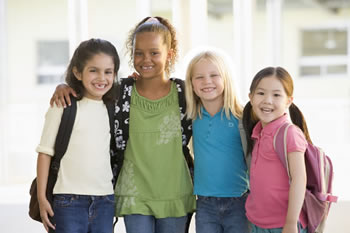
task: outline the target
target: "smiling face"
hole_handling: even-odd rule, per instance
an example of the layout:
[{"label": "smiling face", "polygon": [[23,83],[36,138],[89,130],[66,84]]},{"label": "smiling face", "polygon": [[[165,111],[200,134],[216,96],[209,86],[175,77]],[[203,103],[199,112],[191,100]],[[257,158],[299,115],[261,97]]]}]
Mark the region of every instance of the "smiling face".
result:
[{"label": "smiling face", "polygon": [[254,112],[261,122],[263,127],[269,123],[275,120],[283,115],[289,107],[292,102],[293,98],[287,96],[286,92],[280,80],[273,76],[268,76],[270,77],[265,77],[261,79],[253,93],[249,94],[250,101]]},{"label": "smiling face", "polygon": [[214,104],[217,106],[222,107],[223,103],[224,82],[217,67],[210,61],[204,58],[200,60],[193,66],[193,70],[191,78],[194,93],[199,97],[204,106],[207,104]]},{"label": "smiling face", "polygon": [[164,42],[162,37],[160,33],[154,32],[142,32],[135,35],[134,56],[134,67],[139,74],[140,74],[142,78],[165,78],[165,72],[167,61],[170,57],[171,53],[167,46]]},{"label": "smiling face", "polygon": [[73,68],[73,71],[76,78],[81,81],[85,89],[84,92],[84,97],[96,100],[101,100],[104,94],[106,94],[111,87],[112,87],[115,75],[113,58],[105,53],[100,53],[95,55],[90,59],[86,63],[84,67],[82,72],[78,72],[77,68]]}]

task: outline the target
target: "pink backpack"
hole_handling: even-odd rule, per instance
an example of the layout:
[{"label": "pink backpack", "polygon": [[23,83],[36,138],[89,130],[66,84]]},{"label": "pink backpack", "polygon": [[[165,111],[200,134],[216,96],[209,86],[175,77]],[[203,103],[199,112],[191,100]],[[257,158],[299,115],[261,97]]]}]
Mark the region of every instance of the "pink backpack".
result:
[{"label": "pink backpack", "polygon": [[[308,224],[308,233],[322,233],[324,230],[325,223],[330,207],[331,202],[337,202],[337,197],[332,195],[333,166],[329,157],[324,153],[322,149],[315,146],[310,143],[308,143],[305,154],[305,161],[307,176],[307,184],[304,202],[303,205],[303,209],[307,216]],[[284,166],[286,167],[289,178],[290,178],[289,168],[288,170],[287,146],[286,141],[288,128],[293,124],[289,122],[285,122],[278,130],[274,137],[274,148]]]}]

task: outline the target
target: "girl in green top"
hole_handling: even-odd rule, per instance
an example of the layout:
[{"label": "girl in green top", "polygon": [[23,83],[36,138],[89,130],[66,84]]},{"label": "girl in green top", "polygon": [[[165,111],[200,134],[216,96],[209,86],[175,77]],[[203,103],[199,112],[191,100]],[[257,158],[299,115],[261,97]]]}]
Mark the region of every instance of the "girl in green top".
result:
[{"label": "girl in green top", "polygon": [[129,137],[126,143],[122,127],[118,127],[122,119],[117,118],[117,147],[121,148],[126,146],[123,165],[120,172],[115,190],[116,196],[116,216],[124,216],[125,225],[127,233],[152,232],[176,233],[185,231],[187,219],[187,214],[193,212],[195,208],[195,200],[190,173],[186,163],[182,148],[181,117],[179,107],[178,89],[175,83],[168,78],[177,56],[177,42],[175,36],[175,30],[167,20],[158,17],[156,18],[145,18],[131,31],[127,42],[127,46],[135,69],[140,77],[132,85],[126,86],[122,85],[122,97],[118,100],[122,103],[124,94],[131,96],[131,102],[125,101],[117,111],[130,111],[129,126]]},{"label": "girl in green top", "polygon": [[122,81],[120,88],[121,95],[116,108],[116,130],[117,161],[124,161],[120,170],[120,162],[116,168],[119,175],[115,189],[116,203],[116,216],[123,216],[127,233],[172,233],[187,232],[190,214],[195,211],[195,199],[190,171],[184,155],[188,151],[186,146],[191,135],[184,135],[182,131],[191,129],[189,124],[184,127],[185,116],[180,113],[179,107],[181,100],[184,96],[184,90],[180,88],[183,81],[168,79],[178,54],[177,43],[174,27],[165,19],[160,17],[147,17],[140,22],[130,33],[127,43],[127,47],[130,54],[130,60],[138,74],[138,80],[129,79]]}]

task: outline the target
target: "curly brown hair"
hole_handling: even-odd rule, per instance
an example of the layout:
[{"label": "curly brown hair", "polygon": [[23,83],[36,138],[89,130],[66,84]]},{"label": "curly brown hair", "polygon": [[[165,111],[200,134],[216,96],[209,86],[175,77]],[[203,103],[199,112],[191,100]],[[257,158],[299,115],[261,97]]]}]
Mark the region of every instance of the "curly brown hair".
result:
[{"label": "curly brown hair", "polygon": [[[177,60],[178,56],[178,42],[176,36],[176,30],[167,19],[157,16],[155,17],[147,17],[142,20],[131,30],[130,29],[129,35],[126,42],[126,53],[130,55],[129,66],[133,67],[134,54],[133,53],[134,42],[135,37],[138,33],[147,32],[155,32],[159,33],[163,36],[163,40],[169,50],[172,49],[172,55],[169,62],[166,64],[165,71],[168,77],[170,76],[170,73],[174,71],[174,65]],[[151,21],[147,21],[151,18],[154,18],[158,20]]]}]

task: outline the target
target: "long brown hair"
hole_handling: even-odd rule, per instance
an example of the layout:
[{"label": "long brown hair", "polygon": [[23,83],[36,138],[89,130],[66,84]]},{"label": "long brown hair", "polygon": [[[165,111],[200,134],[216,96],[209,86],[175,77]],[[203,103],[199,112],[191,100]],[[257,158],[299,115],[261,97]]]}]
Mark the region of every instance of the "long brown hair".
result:
[{"label": "long brown hair", "polygon": [[[250,92],[252,95],[255,91],[258,85],[263,78],[268,77],[274,76],[281,82],[288,97],[293,97],[294,86],[293,81],[291,76],[284,68],[280,67],[267,67],[258,72],[254,77],[250,87]],[[253,129],[258,121],[259,121],[252,109],[252,105],[249,101],[244,108],[243,113],[243,125],[246,132],[247,142],[247,151],[248,153],[252,152],[253,146],[253,141],[251,137]],[[297,106],[293,102],[289,108],[289,112],[292,122],[300,128],[303,132],[307,141],[312,143],[304,116]]]},{"label": "long brown hair", "polygon": [[[66,71],[66,75],[65,79],[67,84],[74,89],[78,96],[78,100],[84,96],[85,89],[81,81],[76,78],[73,72],[74,66],[78,72],[82,73],[87,61],[91,59],[95,55],[101,53],[111,56],[113,60],[114,66],[114,72],[117,78],[117,73],[119,69],[120,63],[119,57],[115,46],[108,41],[100,39],[95,39],[94,38],[81,42],[77,49],[75,51],[73,55]],[[102,98],[105,103],[109,102],[113,102],[116,98],[116,89],[115,80],[113,80],[113,86]]]}]

